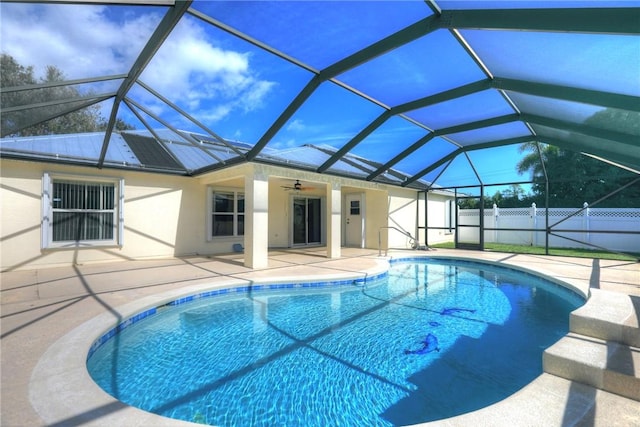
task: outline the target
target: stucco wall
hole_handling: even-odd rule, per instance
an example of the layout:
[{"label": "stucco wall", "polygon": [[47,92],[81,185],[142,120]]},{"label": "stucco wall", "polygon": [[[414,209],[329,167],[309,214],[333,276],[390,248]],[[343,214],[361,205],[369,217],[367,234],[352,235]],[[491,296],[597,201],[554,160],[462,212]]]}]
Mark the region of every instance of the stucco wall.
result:
[{"label": "stucco wall", "polygon": [[[428,212],[428,227],[445,227],[445,216],[446,212],[445,207],[445,201],[450,200],[452,196],[447,196],[435,193],[429,193],[427,206]],[[454,238],[454,234],[442,229],[435,230],[431,228],[428,232],[428,244],[432,244],[444,242],[451,242]]]},{"label": "stucco wall", "polygon": [[40,252],[41,228],[40,230],[41,214],[42,172],[34,167],[32,163],[14,162],[0,160],[0,176],[2,180],[0,186],[0,232],[2,247],[0,253],[2,271],[9,267],[19,267],[32,262],[38,262],[42,256]]},{"label": "stucco wall", "polygon": [[289,246],[289,232],[290,210],[289,201],[290,193],[285,191],[277,182],[270,182],[269,189],[269,246],[273,248],[284,248]]},{"label": "stucco wall", "polygon": [[291,206],[293,197],[320,197],[326,204],[326,190],[323,184],[305,184],[309,189],[299,193],[283,188],[281,181],[271,181],[269,184],[269,247],[274,248],[282,248],[289,247],[290,243],[291,225]]},{"label": "stucco wall", "polygon": [[[266,165],[246,164],[194,178],[136,172],[0,159],[0,201],[1,205],[0,226],[1,245],[0,256],[2,270],[27,269],[96,262],[192,255],[203,255],[232,252],[233,243],[244,243],[243,236],[207,239],[208,200],[207,195],[211,188],[232,188],[244,190],[244,176],[258,173],[269,177],[268,194],[268,247],[281,248],[290,246],[291,193],[280,186],[297,178],[315,188],[300,194],[326,198],[328,182],[340,182],[342,195],[352,192],[364,194],[365,224],[365,248],[378,249],[378,233],[382,227],[397,227],[416,236],[416,191]],[[69,174],[79,177],[100,177],[124,179],[124,231],[122,247],[115,246],[91,248],[41,249],[42,178],[45,172],[52,174]],[[408,238],[393,230],[384,229],[381,235],[383,247],[408,248],[411,243]],[[429,213],[444,212],[441,201],[430,198]]]},{"label": "stucco wall", "polygon": [[[216,244],[206,241],[205,234],[206,223],[205,216],[206,188],[196,180],[180,177],[132,172],[17,161],[3,159],[0,164],[0,174],[2,181],[0,196],[2,212],[0,226],[0,233],[2,237],[2,249],[0,255],[2,270],[76,264],[92,262],[161,257],[199,253],[210,253],[216,250]],[[41,212],[42,180],[45,172],[53,174],[68,174],[76,176],[123,178],[125,185],[123,247],[114,246],[95,248],[41,249]]]},{"label": "stucco wall", "polygon": [[388,229],[388,248],[411,248],[413,241],[396,229],[406,232],[415,237],[417,237],[416,231],[417,227],[417,194],[415,191],[398,188],[394,188],[389,191],[388,203],[389,207],[389,214],[388,227],[395,227],[395,229]]}]

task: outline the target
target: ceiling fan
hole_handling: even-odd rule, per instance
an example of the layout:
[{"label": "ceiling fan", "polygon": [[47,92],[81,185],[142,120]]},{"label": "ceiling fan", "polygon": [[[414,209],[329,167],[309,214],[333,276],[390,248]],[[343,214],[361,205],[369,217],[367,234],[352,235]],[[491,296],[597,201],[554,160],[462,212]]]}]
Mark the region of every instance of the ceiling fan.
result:
[{"label": "ceiling fan", "polygon": [[293,190],[298,191],[312,190],[314,188],[312,187],[305,187],[301,184],[300,180],[296,180],[293,186],[285,186],[287,185],[280,186],[285,189],[285,191]]}]

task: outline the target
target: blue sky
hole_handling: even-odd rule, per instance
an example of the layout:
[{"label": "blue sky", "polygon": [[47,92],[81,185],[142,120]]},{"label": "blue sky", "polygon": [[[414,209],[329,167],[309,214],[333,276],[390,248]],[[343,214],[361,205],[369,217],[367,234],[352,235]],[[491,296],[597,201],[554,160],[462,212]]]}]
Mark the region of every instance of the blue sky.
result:
[{"label": "blue sky", "polygon": [[[201,121],[219,136],[255,144],[312,77],[313,73],[188,15],[179,23],[142,74],[141,80]],[[2,52],[14,56],[20,64],[33,65],[40,76],[48,65],[55,65],[70,79],[126,73],[166,11],[161,7],[12,4],[0,3]],[[317,71],[432,13],[422,0],[400,2],[323,1],[319,2],[221,2],[197,1],[194,7],[261,41]],[[636,38],[558,33],[553,34],[518,32],[466,30],[461,33],[498,76],[566,84],[575,81],[576,72],[587,88],[640,95],[640,68],[615,66],[621,62],[636,59],[640,46]],[[387,55],[380,56],[337,77],[342,82],[390,107],[485,78],[484,74],[447,30],[439,30]],[[381,107],[331,82],[324,82],[269,143],[269,147],[283,149],[308,144],[329,145],[339,149],[385,110]],[[495,91],[488,91],[406,113],[407,117],[437,129],[515,112],[508,102]],[[383,163],[429,132],[409,121],[395,116],[355,147],[351,153]],[[521,156],[516,146],[475,152],[470,156],[483,164],[482,178],[488,181],[518,181],[528,178],[515,173],[515,165]],[[135,86],[129,96],[178,128],[197,131],[196,127],[141,87]],[[519,122],[451,136],[464,145],[530,134],[529,130]],[[438,137],[399,164],[397,168],[410,173],[421,171],[426,159],[433,160],[450,153],[456,147]],[[580,121],[599,110],[595,107],[553,101],[554,115]],[[123,105],[119,117],[141,128],[139,121]],[[543,104],[533,97],[520,97],[519,101],[536,111]],[[98,93],[113,89],[102,83],[85,86]],[[471,173],[464,161],[455,161],[463,166],[462,176]],[[112,103],[104,102],[103,115],[108,116]],[[442,2],[443,6],[458,7],[464,3]],[[499,7],[509,7],[509,2],[496,2]],[[152,119],[147,118],[152,126],[161,126]],[[553,3],[538,1],[534,5],[548,5]],[[557,48],[539,49],[540,44]],[[594,6],[613,3],[590,2]],[[563,5],[579,3],[552,2]]]}]

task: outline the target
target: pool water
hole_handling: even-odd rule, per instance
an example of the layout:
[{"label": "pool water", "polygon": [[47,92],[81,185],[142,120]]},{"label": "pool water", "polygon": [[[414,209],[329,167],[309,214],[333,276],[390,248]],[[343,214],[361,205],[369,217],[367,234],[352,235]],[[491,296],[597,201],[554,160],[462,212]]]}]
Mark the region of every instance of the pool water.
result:
[{"label": "pool water", "polygon": [[585,302],[577,295],[545,280],[521,272],[472,262],[433,260],[393,262],[387,277],[360,285],[257,292],[202,299],[164,309],[124,329],[93,352],[87,363],[91,376],[106,391],[123,402],[160,415],[205,424],[225,426],[363,426],[405,425],[441,419],[472,411],[506,398],[542,373],[542,351],[568,332],[569,313]]}]

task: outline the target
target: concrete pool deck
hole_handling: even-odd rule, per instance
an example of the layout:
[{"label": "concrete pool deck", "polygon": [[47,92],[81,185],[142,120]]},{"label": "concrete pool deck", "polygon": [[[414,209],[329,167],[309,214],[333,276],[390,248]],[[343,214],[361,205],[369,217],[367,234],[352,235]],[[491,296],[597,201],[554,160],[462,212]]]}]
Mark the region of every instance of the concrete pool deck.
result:
[{"label": "concrete pool deck", "polygon": [[[387,259],[378,257],[378,251],[343,248],[341,259],[327,259],[325,248],[269,251],[269,268],[253,270],[243,267],[243,254],[109,263],[1,273],[1,426],[68,426],[195,425],[152,415],[120,403],[109,397],[94,384],[83,369],[89,344],[106,330],[104,326],[141,309],[143,304],[154,304],[189,291],[233,284],[278,281],[326,280],[375,274],[384,270]],[[490,425],[560,426],[564,425],[613,426],[640,425],[640,402],[557,376],[545,373],[521,390],[503,401],[478,411],[435,423],[443,426]],[[640,309],[640,264],[631,262],[466,251],[437,250],[433,251],[389,251],[388,256],[439,256],[491,261],[553,277],[585,292],[593,292],[598,305],[587,308],[596,316],[601,314],[621,317],[637,326]],[[631,299],[634,312],[624,313],[609,303],[609,296]],[[636,362],[635,372],[640,371]]]}]

